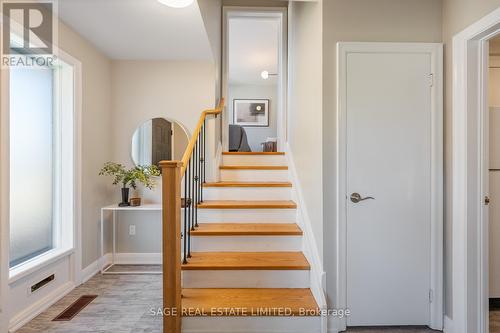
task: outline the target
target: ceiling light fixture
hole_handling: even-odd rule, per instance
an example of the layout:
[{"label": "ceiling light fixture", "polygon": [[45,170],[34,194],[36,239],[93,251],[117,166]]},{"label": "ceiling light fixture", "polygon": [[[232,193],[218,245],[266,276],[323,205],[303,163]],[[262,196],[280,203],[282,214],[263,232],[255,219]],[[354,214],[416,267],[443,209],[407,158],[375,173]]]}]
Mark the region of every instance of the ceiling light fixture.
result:
[{"label": "ceiling light fixture", "polygon": [[262,79],[266,80],[270,77],[268,76],[276,76],[279,74],[270,73],[267,71],[265,70],[261,72],[261,75]]},{"label": "ceiling light fixture", "polygon": [[164,5],[175,8],[182,8],[186,7],[190,5],[195,1],[193,0],[159,0],[157,1]]}]

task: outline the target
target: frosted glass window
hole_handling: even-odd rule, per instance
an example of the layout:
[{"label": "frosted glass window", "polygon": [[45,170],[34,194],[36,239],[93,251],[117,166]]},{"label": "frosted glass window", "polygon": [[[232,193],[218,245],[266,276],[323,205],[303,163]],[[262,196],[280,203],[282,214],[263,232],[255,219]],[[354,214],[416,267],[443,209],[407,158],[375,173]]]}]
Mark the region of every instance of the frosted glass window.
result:
[{"label": "frosted glass window", "polygon": [[10,268],[54,248],[54,198],[55,188],[54,184],[55,156],[54,127],[55,129],[53,90],[54,73],[52,69],[46,68],[33,68],[11,67],[10,72],[10,262]]}]

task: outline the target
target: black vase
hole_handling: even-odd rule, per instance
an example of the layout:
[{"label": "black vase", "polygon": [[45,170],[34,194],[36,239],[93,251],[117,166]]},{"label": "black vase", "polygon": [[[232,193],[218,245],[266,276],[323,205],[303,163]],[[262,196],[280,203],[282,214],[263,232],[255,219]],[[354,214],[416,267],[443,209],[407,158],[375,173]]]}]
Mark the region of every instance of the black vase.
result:
[{"label": "black vase", "polygon": [[121,191],[122,197],[122,201],[119,205],[120,207],[129,206],[130,206],[129,199],[129,188],[122,188]]}]

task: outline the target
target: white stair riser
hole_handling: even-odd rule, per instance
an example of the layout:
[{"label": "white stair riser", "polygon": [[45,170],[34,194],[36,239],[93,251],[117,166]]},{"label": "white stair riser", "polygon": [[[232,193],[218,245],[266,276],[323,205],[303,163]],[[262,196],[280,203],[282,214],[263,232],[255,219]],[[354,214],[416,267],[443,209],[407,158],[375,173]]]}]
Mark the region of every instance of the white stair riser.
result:
[{"label": "white stair riser", "polygon": [[291,192],[291,187],[205,187],[203,200],[290,200],[292,195]]},{"label": "white stair riser", "polygon": [[296,223],[296,209],[198,209],[198,219],[199,223],[222,223],[226,222],[231,223]]},{"label": "white stair riser", "polygon": [[310,283],[309,279],[310,271],[306,270],[216,270],[187,270],[182,272],[182,284],[183,288],[310,288]]},{"label": "white stair riser", "polygon": [[248,181],[261,182],[280,182],[289,181],[288,170],[263,170],[241,169],[221,169],[220,172],[221,177],[221,181],[243,181],[250,182]]},{"label": "white stair riser", "polygon": [[192,236],[192,252],[263,252],[286,251],[291,251],[296,252],[302,250],[301,236]]},{"label": "white stair riser", "polygon": [[287,161],[285,155],[223,155],[223,165],[267,165],[278,166],[287,165]]},{"label": "white stair riser", "polygon": [[182,332],[185,333],[306,333],[321,333],[321,317],[302,317],[296,316],[292,317],[278,316],[270,317],[272,316],[262,317],[263,316],[231,317],[182,317]]}]

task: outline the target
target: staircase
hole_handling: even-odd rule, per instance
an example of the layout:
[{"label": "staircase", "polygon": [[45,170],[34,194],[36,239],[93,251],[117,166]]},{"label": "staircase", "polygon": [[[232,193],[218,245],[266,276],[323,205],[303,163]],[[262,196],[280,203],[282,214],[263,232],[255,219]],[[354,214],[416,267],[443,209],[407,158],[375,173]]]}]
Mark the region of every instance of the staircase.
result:
[{"label": "staircase", "polygon": [[183,311],[182,332],[309,332],[320,332],[320,318],[317,311],[318,306],[310,290],[310,264],[302,252],[303,244],[303,232],[296,222],[296,204],[292,199],[292,185],[289,180],[288,169],[284,153],[227,153],[223,154],[220,170],[220,182],[203,184],[203,202],[197,205],[199,227],[191,232],[192,246],[191,258],[182,267],[182,303]]}]

